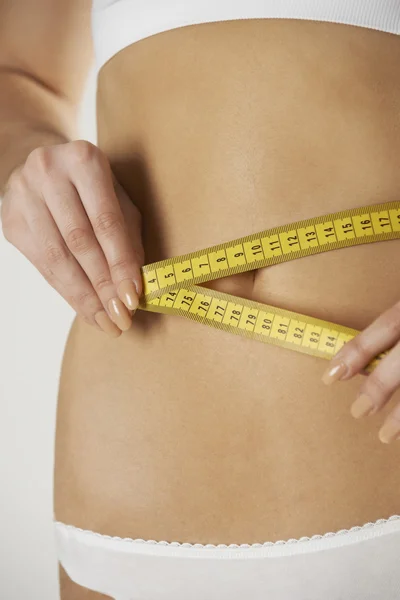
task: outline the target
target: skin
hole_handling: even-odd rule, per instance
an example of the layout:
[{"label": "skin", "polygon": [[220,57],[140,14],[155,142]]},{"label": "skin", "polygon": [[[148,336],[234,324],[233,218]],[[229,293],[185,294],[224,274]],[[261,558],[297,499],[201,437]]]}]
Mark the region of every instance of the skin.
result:
[{"label": "skin", "polygon": [[[92,54],[90,35],[90,3],[55,3],[50,0],[42,0],[35,4],[23,2],[9,3],[4,0],[0,5],[0,76],[4,92],[0,101],[0,145],[2,149],[0,168],[0,189],[3,193],[1,213],[4,236],[31,261],[46,279],[67,301],[83,320],[115,338],[129,327],[142,290],[140,267],[143,263],[140,214],[112,173],[108,159],[98,148],[83,140],[69,141],[75,135],[78,104]],[[68,58],[63,60],[58,46],[61,42]],[[69,22],[71,29],[64,27]]]},{"label": "skin", "polygon": [[[208,543],[257,542],[335,531],[399,513],[399,445],[384,445],[377,439],[378,428],[395,414],[398,394],[369,419],[353,420],[348,410],[358,391],[376,374],[327,387],[320,380],[325,365],[318,359],[240,339],[187,321],[136,312],[131,329],[113,340],[88,323],[107,302],[99,297],[91,311],[76,305],[81,318],[75,320],[65,351],[58,404],[55,479],[55,515],[58,520],[111,535]],[[398,38],[383,33],[329,24],[267,21],[208,24],[172,31],[139,42],[115,56],[100,72],[98,102],[99,152],[86,148],[80,155],[82,180],[111,166],[121,210],[124,203],[116,180],[141,213],[145,263],[204,247],[261,229],[350,207],[397,198],[400,181],[396,158],[400,151],[397,132],[400,97]],[[377,320],[398,303],[398,240],[315,256],[215,282],[209,287],[302,312],[363,330],[364,338],[373,322],[377,338],[396,324],[396,308],[384,323]],[[75,147],[68,143],[46,152],[49,168],[35,181],[24,164],[8,188],[6,235],[17,236],[13,223],[17,194],[11,191],[23,173],[25,199],[51,185],[76,183],[61,170],[67,150],[76,160]],[[62,600],[103,597],[72,584],[61,570]],[[119,288],[98,235],[91,246],[99,245],[109,266],[114,293]],[[124,229],[132,244],[137,243],[137,225]],[[109,175],[103,194],[115,206]],[[359,374],[369,359],[353,363],[351,375]],[[381,376],[385,386],[394,366]],[[90,275],[70,250],[89,280]],[[32,249],[39,246],[32,235]]]},{"label": "skin", "polygon": [[[64,356],[59,399],[55,481],[55,509],[59,520],[111,535],[207,543],[275,541],[361,525],[399,512],[399,446],[382,444],[376,433],[395,405],[389,403],[373,418],[356,421],[349,412],[364,377],[326,388],[320,379],[327,364],[320,360],[238,338],[193,323],[137,311],[130,330],[111,342],[76,320]],[[169,32],[138,43],[113,58],[100,73],[98,101],[99,146],[108,156],[114,172],[143,216],[143,239],[146,262],[195,250],[260,229],[261,222],[271,227],[349,207],[397,198],[400,182],[397,164],[400,85],[396,77],[400,51],[396,37],[365,30],[322,24],[266,22],[206,25]],[[218,289],[348,325],[362,331],[397,300],[398,240],[320,255],[209,284]],[[334,68],[326,69],[331,55],[338,57]]]},{"label": "skin", "polygon": [[12,170],[24,163],[30,152],[39,147],[65,142],[77,136],[77,124],[78,106],[93,53],[90,35],[90,0],[37,0],[33,3],[28,0],[0,0],[0,192],[4,192],[4,187]]},{"label": "skin", "polygon": [[95,146],[84,141],[77,141],[60,145],[38,148],[29,155],[24,165],[14,171],[7,184],[2,212],[5,235],[38,269],[50,284],[61,294],[86,322],[106,332],[112,337],[119,337],[121,330],[130,328],[132,311],[137,309],[138,296],[142,291],[140,271],[144,256],[140,236],[141,216],[119,183],[114,181],[108,160]]}]

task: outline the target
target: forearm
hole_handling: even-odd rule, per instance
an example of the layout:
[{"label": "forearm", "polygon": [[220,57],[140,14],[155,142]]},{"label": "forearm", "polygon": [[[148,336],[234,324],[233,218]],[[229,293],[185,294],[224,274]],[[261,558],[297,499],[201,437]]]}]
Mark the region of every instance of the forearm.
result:
[{"label": "forearm", "polygon": [[40,146],[50,145],[66,142],[76,137],[77,107],[41,83],[25,74],[0,69],[0,198],[3,193],[9,176],[14,169],[23,163],[32,150]]}]

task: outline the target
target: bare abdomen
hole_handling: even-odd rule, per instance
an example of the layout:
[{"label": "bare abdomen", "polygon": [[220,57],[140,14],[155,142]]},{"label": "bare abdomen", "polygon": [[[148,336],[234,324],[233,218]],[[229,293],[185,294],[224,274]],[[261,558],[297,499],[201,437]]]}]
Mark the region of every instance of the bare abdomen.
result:
[{"label": "bare abdomen", "polygon": [[[383,446],[376,435],[387,410],[360,423],[351,417],[348,409],[361,384],[361,376],[328,389],[319,381],[326,361],[240,338],[177,318],[139,312],[130,331],[115,341],[75,321],[66,349],[59,399],[56,453],[55,507],[58,520],[111,535],[207,543],[249,543],[323,533],[388,517],[400,510],[400,446]],[[400,46],[395,36],[350,27],[312,23],[255,21],[209,24],[167,32],[131,46],[112,59],[100,74],[98,104],[99,145],[108,155],[116,175],[142,211],[147,262],[194,250],[274,226],[352,207],[398,199],[400,191],[399,83]],[[306,258],[211,284],[225,291],[361,329],[399,299],[400,244],[393,241],[346,249]]]}]

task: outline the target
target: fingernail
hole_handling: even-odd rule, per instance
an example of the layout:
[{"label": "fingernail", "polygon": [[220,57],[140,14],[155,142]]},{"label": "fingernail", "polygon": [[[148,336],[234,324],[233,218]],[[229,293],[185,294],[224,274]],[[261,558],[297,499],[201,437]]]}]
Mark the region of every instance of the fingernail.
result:
[{"label": "fingernail", "polygon": [[395,440],[400,440],[400,422],[393,419],[389,419],[382,427],[379,432],[379,438],[381,442],[388,444]]},{"label": "fingernail", "polygon": [[118,287],[118,294],[120,298],[127,308],[131,310],[136,310],[139,302],[138,296],[135,285],[132,281],[127,279],[121,282]]},{"label": "fingernail", "polygon": [[125,306],[119,298],[112,298],[108,303],[108,308],[111,318],[118,327],[123,331],[130,329],[132,323],[130,314]]},{"label": "fingernail", "polygon": [[361,394],[355,401],[352,405],[350,410],[353,417],[356,418],[360,418],[367,415],[371,413],[374,407],[370,397],[365,394]]},{"label": "fingernail", "polygon": [[137,293],[138,297],[140,297],[142,292],[141,289],[141,287],[137,281],[134,281],[135,288]]},{"label": "fingernail", "polygon": [[330,385],[336,381],[342,378],[342,377],[347,371],[347,366],[342,362],[341,362],[333,366],[330,366],[324,373],[322,377],[323,384]]},{"label": "fingernail", "polygon": [[104,332],[110,336],[115,338],[121,336],[121,331],[110,319],[105,311],[100,311],[95,314],[94,318],[96,322],[102,330]]}]

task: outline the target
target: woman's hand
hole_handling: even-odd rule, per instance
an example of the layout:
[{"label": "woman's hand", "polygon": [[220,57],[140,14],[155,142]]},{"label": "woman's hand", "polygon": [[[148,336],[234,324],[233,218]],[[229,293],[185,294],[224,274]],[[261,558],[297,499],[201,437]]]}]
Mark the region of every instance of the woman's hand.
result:
[{"label": "woman's hand", "polygon": [[145,259],[141,239],[141,215],[124,190],[114,178],[106,154],[88,141],[79,140],[63,144],[38,148],[31,152],[24,164],[13,171],[7,183],[1,211],[4,236],[29,259],[45,278],[86,322],[115,337],[131,326],[132,311],[136,310],[142,290],[141,268]]},{"label": "woman's hand", "polygon": [[[364,330],[343,346],[330,362],[330,365],[323,375],[323,381],[328,385],[338,380],[348,380],[358,373],[363,374],[363,369],[379,354],[390,349],[371,373],[366,378],[362,386],[358,397],[351,407],[351,414],[356,418],[376,413],[389,402],[392,395],[400,386],[400,301],[384,312]],[[400,403],[397,404],[387,418],[379,433],[380,440],[385,443],[389,443],[396,439],[400,439]]]}]

